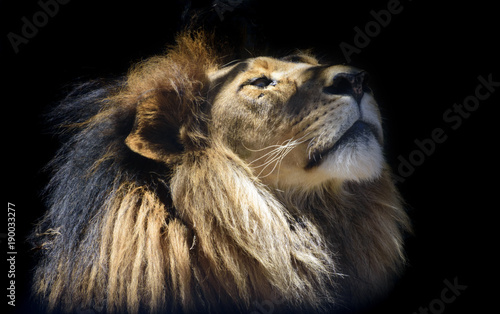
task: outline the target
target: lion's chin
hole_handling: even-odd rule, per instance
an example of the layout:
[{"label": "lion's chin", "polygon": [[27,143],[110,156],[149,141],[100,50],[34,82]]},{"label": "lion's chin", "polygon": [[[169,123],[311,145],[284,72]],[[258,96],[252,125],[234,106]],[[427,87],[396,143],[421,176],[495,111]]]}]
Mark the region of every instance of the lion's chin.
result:
[{"label": "lion's chin", "polygon": [[377,136],[376,127],[369,123],[358,120],[331,146],[323,149],[318,149],[313,152],[306,167],[306,171],[315,177],[317,183],[328,180],[333,179],[341,182],[347,180],[356,181],[369,180],[378,177],[381,173],[384,164],[381,141]]},{"label": "lion's chin", "polygon": [[384,162],[382,150],[380,144],[374,136],[370,136],[359,140],[352,141],[345,143],[336,150],[329,153],[315,170],[319,178],[323,178],[324,180],[333,179],[339,181],[359,181],[375,179],[381,174]]}]

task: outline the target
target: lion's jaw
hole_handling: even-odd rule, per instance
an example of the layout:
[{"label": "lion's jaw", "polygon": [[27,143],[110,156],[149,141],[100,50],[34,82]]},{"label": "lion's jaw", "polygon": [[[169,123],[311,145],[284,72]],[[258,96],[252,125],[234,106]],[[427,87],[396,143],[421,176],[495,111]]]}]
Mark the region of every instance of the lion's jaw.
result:
[{"label": "lion's jaw", "polygon": [[264,183],[277,187],[292,187],[311,188],[331,180],[341,183],[346,180],[357,181],[373,179],[380,175],[384,162],[382,150],[382,128],[378,107],[365,82],[358,81],[357,86],[353,78],[365,74],[361,71],[347,66],[325,66],[317,64],[315,60],[307,59],[302,62],[290,62],[269,58],[255,58],[223,70],[224,74],[215,74],[214,85],[220,84],[221,78],[227,75],[235,75],[232,85],[214,98],[212,111],[215,131],[243,158],[247,161],[253,171]]}]

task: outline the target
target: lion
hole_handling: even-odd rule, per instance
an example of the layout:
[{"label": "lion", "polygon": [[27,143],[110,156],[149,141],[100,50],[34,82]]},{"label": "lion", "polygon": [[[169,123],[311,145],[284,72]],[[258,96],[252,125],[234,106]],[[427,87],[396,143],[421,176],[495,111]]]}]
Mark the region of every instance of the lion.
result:
[{"label": "lion", "polygon": [[58,106],[50,121],[58,125],[64,143],[50,165],[52,173],[46,192],[48,210],[37,225],[32,237],[40,255],[34,276],[34,293],[49,311],[146,312],[212,313],[356,311],[376,302],[388,293],[405,266],[404,236],[411,231],[411,225],[383,155],[383,134],[380,112],[368,84],[368,73],[350,66],[321,64],[311,54],[301,53],[278,58],[264,56],[240,60],[223,65],[210,36],[201,31],[187,31],[177,37],[177,43],[163,55],[152,57],[132,67],[126,77],[111,82],[93,81],[76,88]]}]

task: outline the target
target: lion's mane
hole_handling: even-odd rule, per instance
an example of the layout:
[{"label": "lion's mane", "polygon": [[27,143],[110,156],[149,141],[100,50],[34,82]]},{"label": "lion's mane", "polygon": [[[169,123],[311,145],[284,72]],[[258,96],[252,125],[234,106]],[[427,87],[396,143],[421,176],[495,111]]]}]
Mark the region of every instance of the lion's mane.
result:
[{"label": "lion's mane", "polygon": [[[283,309],[323,309],[344,301],[354,303],[375,296],[388,285],[403,265],[402,234],[410,226],[387,168],[379,178],[368,182],[353,182],[338,186],[325,185],[309,191],[290,190],[286,191],[274,190],[262,184],[245,162],[227,147],[210,136],[207,126],[210,121],[210,105],[205,99],[209,86],[207,71],[217,67],[218,60],[214,51],[207,47],[205,36],[197,32],[179,37],[177,45],[164,54],[136,65],[124,79],[117,82],[90,82],[76,89],[55,109],[52,122],[58,121],[64,144],[50,166],[53,173],[46,192],[48,211],[37,226],[32,238],[40,252],[40,260],[34,275],[35,294],[52,310],[74,311],[82,308],[108,312],[168,311],[249,311],[260,301],[271,299]],[[129,148],[133,145],[148,145],[139,147],[145,153],[141,156]],[[147,144],[138,143],[143,138],[148,138]]]}]

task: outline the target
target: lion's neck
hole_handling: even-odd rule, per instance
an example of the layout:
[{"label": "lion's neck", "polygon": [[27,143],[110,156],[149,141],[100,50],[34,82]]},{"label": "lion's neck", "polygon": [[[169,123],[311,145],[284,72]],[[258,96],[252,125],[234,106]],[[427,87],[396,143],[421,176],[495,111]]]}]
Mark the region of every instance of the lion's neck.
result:
[{"label": "lion's neck", "polygon": [[404,211],[398,194],[387,173],[386,174],[376,180],[365,183],[345,183],[340,186],[336,184],[326,185],[313,191],[301,192],[292,190],[276,192],[277,197],[298,221],[305,219],[311,220],[315,225],[320,227],[324,240],[328,243],[336,258],[336,267],[339,272],[345,275],[341,280],[345,281],[340,286],[347,288],[342,293],[342,297],[356,303],[364,302],[361,298],[369,299],[391,286],[395,276],[399,273],[404,263],[404,257],[402,249],[403,241],[403,233],[410,230],[408,218]]}]

